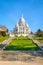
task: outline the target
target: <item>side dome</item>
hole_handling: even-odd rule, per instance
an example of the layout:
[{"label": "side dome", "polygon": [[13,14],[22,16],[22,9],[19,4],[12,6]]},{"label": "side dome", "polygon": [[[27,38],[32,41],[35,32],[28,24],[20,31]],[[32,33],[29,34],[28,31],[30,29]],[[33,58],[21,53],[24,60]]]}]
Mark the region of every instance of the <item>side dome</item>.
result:
[{"label": "side dome", "polygon": [[29,26],[26,22],[25,25],[26,27],[30,27]]},{"label": "side dome", "polygon": [[16,26],[17,27],[20,25],[17,23]]}]

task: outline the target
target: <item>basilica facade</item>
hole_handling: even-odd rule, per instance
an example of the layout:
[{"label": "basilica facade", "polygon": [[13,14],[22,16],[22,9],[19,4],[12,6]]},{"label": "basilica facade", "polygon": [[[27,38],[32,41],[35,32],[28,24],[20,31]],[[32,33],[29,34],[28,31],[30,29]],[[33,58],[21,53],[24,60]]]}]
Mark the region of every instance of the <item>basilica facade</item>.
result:
[{"label": "basilica facade", "polygon": [[17,36],[28,36],[30,33],[30,28],[26,21],[25,20],[23,16],[22,16],[19,21],[19,23],[17,23],[14,29],[14,35]]}]

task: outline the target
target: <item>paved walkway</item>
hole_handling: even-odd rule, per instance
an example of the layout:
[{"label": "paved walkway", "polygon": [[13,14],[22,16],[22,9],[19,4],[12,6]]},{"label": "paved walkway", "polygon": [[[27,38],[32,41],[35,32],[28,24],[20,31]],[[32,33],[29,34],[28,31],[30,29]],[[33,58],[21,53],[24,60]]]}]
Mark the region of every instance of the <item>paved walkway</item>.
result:
[{"label": "paved walkway", "polygon": [[8,39],[3,41],[0,45],[0,50],[6,49],[4,48],[12,41],[13,37],[11,37]]},{"label": "paved walkway", "polygon": [[29,36],[30,40],[31,38],[33,42],[39,46],[42,51],[43,51],[43,49],[40,44],[42,44],[37,40],[36,40],[31,36]]},{"label": "paved walkway", "polygon": [[35,63],[37,62],[30,62],[26,63],[28,62],[16,61],[0,61],[0,64],[3,65],[43,65],[43,64],[39,62]]},{"label": "paved walkway", "polygon": [[43,65],[43,64],[39,62],[35,63],[37,62],[30,62],[26,63],[28,62],[16,61],[0,61],[0,64],[3,65]]}]

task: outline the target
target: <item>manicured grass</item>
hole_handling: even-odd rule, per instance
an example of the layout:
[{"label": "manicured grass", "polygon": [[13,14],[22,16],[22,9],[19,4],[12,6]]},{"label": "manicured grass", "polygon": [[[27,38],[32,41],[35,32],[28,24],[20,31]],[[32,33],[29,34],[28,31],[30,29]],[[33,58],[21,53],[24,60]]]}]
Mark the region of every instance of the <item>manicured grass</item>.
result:
[{"label": "manicured grass", "polygon": [[0,45],[2,41],[3,43],[4,40],[9,38],[9,36],[0,36]]},{"label": "manicured grass", "polygon": [[38,46],[34,44],[34,42],[27,37],[24,37],[20,36],[22,37],[17,37],[14,39],[13,40],[6,48],[5,50],[38,50],[40,48]]},{"label": "manicured grass", "polygon": [[35,36],[34,35],[34,39],[38,40],[43,43],[43,37]]}]

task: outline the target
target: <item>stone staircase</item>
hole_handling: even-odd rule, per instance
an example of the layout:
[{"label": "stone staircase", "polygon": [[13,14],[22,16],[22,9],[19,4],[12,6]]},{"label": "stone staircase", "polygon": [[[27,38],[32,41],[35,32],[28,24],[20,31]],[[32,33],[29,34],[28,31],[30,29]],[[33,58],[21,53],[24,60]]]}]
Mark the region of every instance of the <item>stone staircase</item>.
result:
[{"label": "stone staircase", "polygon": [[5,48],[12,40],[13,38],[14,40],[14,37],[10,37],[8,40],[4,40],[0,45],[0,50],[6,49]]},{"label": "stone staircase", "polygon": [[34,39],[32,36],[28,36],[33,42],[39,46],[39,47],[43,52],[43,48],[40,44],[42,43],[40,42],[39,41]]}]

